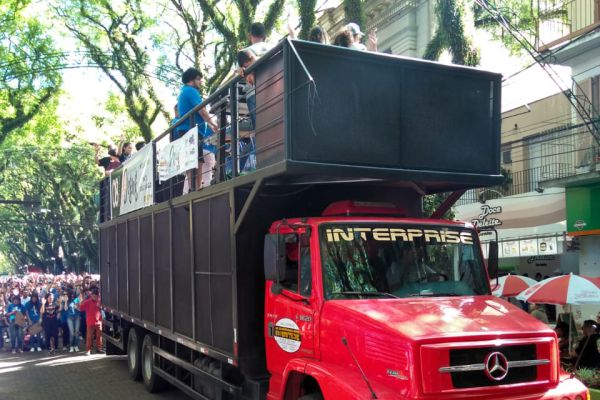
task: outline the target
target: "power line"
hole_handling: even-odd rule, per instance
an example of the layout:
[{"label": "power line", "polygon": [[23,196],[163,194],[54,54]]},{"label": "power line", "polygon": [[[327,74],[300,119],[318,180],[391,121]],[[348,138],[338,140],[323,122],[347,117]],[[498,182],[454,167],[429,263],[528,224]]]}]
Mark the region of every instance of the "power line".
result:
[{"label": "power line", "polygon": [[[545,61],[552,57],[552,54],[545,56],[539,53],[531,43],[507,20],[497,8],[493,6],[486,0],[474,0],[485,10],[503,27],[504,27],[523,48],[542,68],[556,85],[562,89],[560,75],[548,64],[541,64]],[[562,92],[568,99],[582,119],[595,140],[600,144],[600,133],[596,124],[592,119],[581,99],[583,96],[585,102],[589,103],[589,99],[585,96],[585,94],[578,85],[576,81],[572,80],[572,83],[577,86],[580,95],[576,95],[569,89]],[[563,86],[566,86],[563,81]]]}]

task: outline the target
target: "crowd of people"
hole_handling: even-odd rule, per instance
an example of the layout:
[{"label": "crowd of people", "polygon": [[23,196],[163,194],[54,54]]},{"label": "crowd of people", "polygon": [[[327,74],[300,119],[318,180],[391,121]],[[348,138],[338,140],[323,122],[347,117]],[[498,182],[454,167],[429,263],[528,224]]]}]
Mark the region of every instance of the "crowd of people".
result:
[{"label": "crowd of people", "polygon": [[0,277],[0,350],[21,353],[26,350],[33,352],[47,349],[50,354],[60,351],[80,352],[80,342],[85,336],[86,354],[91,355],[92,343],[95,336],[96,351],[101,353],[101,326],[102,322],[99,281],[97,276],[63,275],[28,274],[24,276]]},{"label": "crowd of people", "polygon": [[[235,73],[244,78],[243,94],[249,114],[239,122],[240,137],[239,142],[239,172],[242,174],[256,169],[255,147],[256,104],[254,72],[246,72],[252,65],[272,48],[276,45],[267,41],[267,34],[264,24],[256,22],[252,24],[248,33],[249,46],[238,51],[237,58],[238,67]],[[197,171],[194,178],[192,171],[188,171],[183,188],[183,193],[209,186],[213,180],[217,148],[213,135],[220,130],[225,130],[230,133],[225,127],[220,127],[215,116],[210,114],[208,108],[201,108],[197,114],[178,123],[171,134],[171,141],[181,137],[193,126],[197,125],[200,147]],[[182,87],[174,109],[176,118],[171,123],[177,123],[180,118],[202,103],[201,89],[203,85],[203,75],[197,68],[190,68],[182,73]],[[366,36],[357,23],[349,23],[335,35],[331,44],[363,51],[377,51],[377,37],[375,29],[371,29]],[[122,143],[121,146],[108,146],[108,156],[99,158],[99,146],[96,152],[96,163],[104,169],[105,175],[109,175],[112,170],[118,167],[132,155],[133,147],[131,143]],[[309,31],[308,40],[324,44],[330,44],[329,37],[325,29],[316,25]],[[289,38],[296,39],[297,34],[288,22]],[[226,170],[231,171],[233,162],[229,156],[226,162]],[[143,146],[142,142],[136,144],[136,148]]]}]

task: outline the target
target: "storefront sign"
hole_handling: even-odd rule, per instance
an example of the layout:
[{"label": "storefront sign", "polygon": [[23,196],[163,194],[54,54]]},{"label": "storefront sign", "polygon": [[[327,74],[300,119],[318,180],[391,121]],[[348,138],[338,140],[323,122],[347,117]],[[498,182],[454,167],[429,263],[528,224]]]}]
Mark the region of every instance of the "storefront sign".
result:
[{"label": "storefront sign", "polygon": [[600,200],[600,182],[594,184],[576,187],[570,187],[566,189],[567,221],[567,229],[569,233],[575,236],[586,235],[596,235],[600,234],[600,207],[598,207]]},{"label": "storefront sign", "polygon": [[585,221],[581,220],[577,220],[573,225],[574,227],[580,231],[587,225]]},{"label": "storefront sign", "polygon": [[519,241],[504,241],[506,242],[502,242],[502,257],[519,257],[520,253],[519,252]]},{"label": "storefront sign", "polygon": [[521,256],[534,256],[538,254],[538,244],[537,239],[533,238],[534,239],[523,239],[519,241],[520,255]]},{"label": "storefront sign", "polygon": [[154,181],[153,170],[153,145],[148,145],[136,153],[118,169],[112,171],[110,178],[111,206],[111,214],[113,218],[153,204]]},{"label": "storefront sign", "polygon": [[544,238],[538,238],[538,253],[540,256],[547,255],[551,255],[558,254],[558,245],[556,237],[546,237]]},{"label": "storefront sign", "polygon": [[197,125],[180,138],[170,143],[161,149],[161,151],[157,154],[159,181],[163,181],[183,173],[191,169],[197,168],[198,164],[198,128]]},{"label": "storefront sign", "polygon": [[557,258],[554,256],[550,255],[548,256],[536,256],[530,257],[527,259],[527,263],[530,264],[532,264],[545,261],[553,261]]},{"label": "storefront sign", "polygon": [[493,227],[502,225],[502,221],[495,217],[491,217],[489,216],[502,213],[502,206],[491,206],[484,204],[481,207],[481,212],[476,219],[474,219],[471,221],[474,226],[478,228],[482,228]]}]

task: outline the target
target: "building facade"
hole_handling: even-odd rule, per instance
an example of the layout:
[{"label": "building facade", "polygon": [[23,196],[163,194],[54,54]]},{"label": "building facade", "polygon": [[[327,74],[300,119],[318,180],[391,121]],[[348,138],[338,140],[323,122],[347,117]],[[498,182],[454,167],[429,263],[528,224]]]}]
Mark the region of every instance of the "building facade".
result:
[{"label": "building facade", "polygon": [[[372,0],[365,3],[366,26],[361,28],[365,33],[372,29],[376,29],[378,38],[378,50],[385,53],[415,57],[421,57],[424,53],[427,45],[433,36],[434,30],[434,1],[426,0]],[[325,10],[317,22],[324,27],[332,38],[350,21],[346,21],[343,5]]]}]

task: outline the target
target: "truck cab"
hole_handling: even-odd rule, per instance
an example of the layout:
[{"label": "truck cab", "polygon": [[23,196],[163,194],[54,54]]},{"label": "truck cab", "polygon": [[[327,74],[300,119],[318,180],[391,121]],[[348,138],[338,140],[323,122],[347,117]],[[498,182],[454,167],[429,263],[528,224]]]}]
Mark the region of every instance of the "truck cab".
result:
[{"label": "truck cab", "polygon": [[402,398],[406,399],[449,398],[515,398],[558,399],[586,399],[586,388],[576,380],[560,376],[556,335],[547,326],[507,302],[492,296],[487,272],[476,230],[468,223],[403,217],[403,210],[391,205],[344,201],[331,204],[320,217],[282,220],[273,223],[265,240],[265,339],[268,370],[271,374],[269,398],[298,398],[309,393],[326,398]]}]

